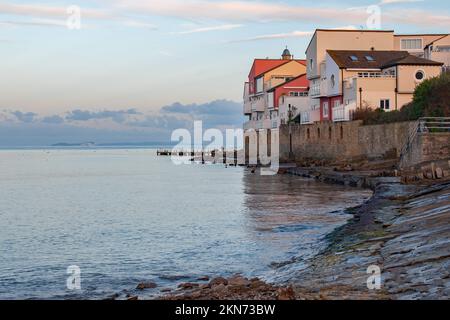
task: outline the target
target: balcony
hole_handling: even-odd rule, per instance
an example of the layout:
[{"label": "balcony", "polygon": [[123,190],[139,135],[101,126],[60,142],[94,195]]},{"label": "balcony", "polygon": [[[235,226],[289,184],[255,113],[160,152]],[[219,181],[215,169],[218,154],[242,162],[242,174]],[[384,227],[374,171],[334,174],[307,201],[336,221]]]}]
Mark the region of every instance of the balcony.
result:
[{"label": "balcony", "polygon": [[332,108],[333,121],[336,122],[340,122],[351,121],[353,112],[356,110],[356,103],[351,103],[353,104],[345,105],[341,105]]},{"label": "balcony", "polygon": [[325,80],[318,80],[317,82],[311,85],[310,89],[309,96],[314,98],[315,97],[327,96],[328,87],[327,89],[327,81]]},{"label": "balcony", "polygon": [[248,101],[247,101],[245,102],[244,103],[244,115],[250,115],[252,112],[252,103]]},{"label": "balcony", "polygon": [[251,105],[251,111],[254,112],[264,112],[265,110],[265,96],[260,96],[252,98]]},{"label": "balcony", "polygon": [[252,129],[254,130],[267,129],[271,129],[272,127],[272,123],[270,119],[265,119],[267,120],[251,120],[244,123],[244,130],[248,130]]},{"label": "balcony", "polygon": [[300,123],[303,124],[312,124],[315,122],[320,121],[320,110],[311,110],[309,111],[304,111],[300,113]]}]

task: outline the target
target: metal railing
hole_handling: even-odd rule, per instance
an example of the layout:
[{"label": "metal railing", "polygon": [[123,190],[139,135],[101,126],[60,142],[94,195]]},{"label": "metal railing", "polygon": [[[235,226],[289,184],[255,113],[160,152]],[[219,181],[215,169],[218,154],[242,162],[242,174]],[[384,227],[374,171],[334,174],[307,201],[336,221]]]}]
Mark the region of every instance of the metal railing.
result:
[{"label": "metal railing", "polygon": [[400,157],[399,167],[402,168],[404,161],[405,157],[411,150],[418,133],[431,133],[450,132],[450,117],[424,117],[416,121],[411,124],[407,139],[401,150]]}]

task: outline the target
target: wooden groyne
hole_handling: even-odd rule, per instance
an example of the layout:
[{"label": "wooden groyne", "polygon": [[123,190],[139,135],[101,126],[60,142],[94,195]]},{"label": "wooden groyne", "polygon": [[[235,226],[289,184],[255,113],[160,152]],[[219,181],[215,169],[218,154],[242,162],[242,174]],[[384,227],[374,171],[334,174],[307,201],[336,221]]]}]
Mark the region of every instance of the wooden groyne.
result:
[{"label": "wooden groyne", "polygon": [[200,162],[204,164],[207,163],[219,164],[220,163],[232,165],[244,165],[243,151],[238,150],[216,150],[218,149],[210,150],[203,150],[199,151],[191,150],[179,150],[157,149],[157,156],[162,156],[169,157],[173,156],[184,157],[189,157],[191,162]]}]

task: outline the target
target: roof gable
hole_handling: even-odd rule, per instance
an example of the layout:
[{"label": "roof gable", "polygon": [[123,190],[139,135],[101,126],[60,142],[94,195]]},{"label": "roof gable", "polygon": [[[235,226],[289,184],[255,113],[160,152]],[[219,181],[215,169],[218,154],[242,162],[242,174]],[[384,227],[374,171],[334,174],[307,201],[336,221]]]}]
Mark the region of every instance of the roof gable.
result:
[{"label": "roof gable", "polygon": [[297,86],[302,85],[308,86],[309,82],[306,77],[306,73],[290,79],[285,82],[278,85],[267,91],[269,92],[273,92],[278,89],[286,86],[289,85]]},{"label": "roof gable", "polygon": [[255,78],[260,76],[266,73],[274,70],[277,68],[294,61],[295,62],[300,63],[298,64],[306,65],[306,64],[305,60],[294,59],[294,60],[272,59],[255,59],[250,73],[249,76],[250,79],[252,75],[252,73]]}]

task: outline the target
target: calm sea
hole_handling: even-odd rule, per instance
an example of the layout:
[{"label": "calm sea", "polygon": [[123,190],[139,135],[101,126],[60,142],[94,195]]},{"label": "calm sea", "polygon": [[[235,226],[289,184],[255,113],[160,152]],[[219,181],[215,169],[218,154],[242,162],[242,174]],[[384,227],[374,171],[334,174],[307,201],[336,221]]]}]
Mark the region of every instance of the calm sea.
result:
[{"label": "calm sea", "polygon": [[[372,192],[340,186],[323,184],[288,175],[274,176],[261,176],[240,168],[217,165],[174,165],[170,158],[156,157],[156,151],[149,149],[118,149],[52,150],[0,150],[0,299],[100,299],[127,289],[132,292],[138,283],[144,281],[157,282],[158,288],[144,292],[150,297],[158,294],[161,288],[174,287],[181,282],[194,280],[202,275],[214,276],[241,273],[246,276],[257,276],[272,281],[286,281],[293,270],[305,267],[303,261],[325,245],[324,236],[347,221],[349,216],[342,212],[344,208],[358,205],[370,197]],[[81,269],[81,291],[70,291],[66,288],[67,268],[74,265]]]}]

